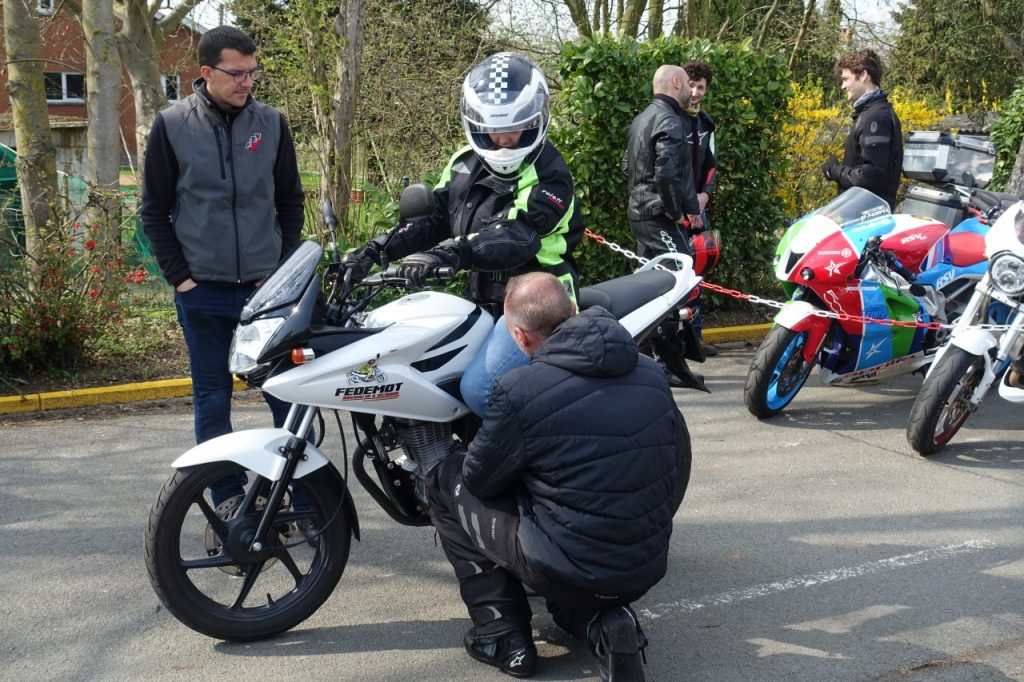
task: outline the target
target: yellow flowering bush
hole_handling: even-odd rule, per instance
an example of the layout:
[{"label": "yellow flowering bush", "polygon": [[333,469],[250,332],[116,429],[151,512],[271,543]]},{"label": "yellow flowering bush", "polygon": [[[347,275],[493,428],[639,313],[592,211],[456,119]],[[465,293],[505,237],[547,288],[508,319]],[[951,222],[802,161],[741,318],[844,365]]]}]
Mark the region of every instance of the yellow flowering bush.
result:
[{"label": "yellow flowering bush", "polygon": [[[778,195],[786,215],[792,218],[799,217],[831,200],[836,194],[836,183],[824,179],[821,172],[821,164],[831,154],[842,160],[844,144],[850,128],[850,106],[846,103],[826,105],[822,86],[794,84],[788,104],[788,119],[783,128],[783,144],[788,170],[778,186]],[[910,131],[930,128],[942,118],[941,112],[897,87],[888,95],[900,120],[905,135]]]}]

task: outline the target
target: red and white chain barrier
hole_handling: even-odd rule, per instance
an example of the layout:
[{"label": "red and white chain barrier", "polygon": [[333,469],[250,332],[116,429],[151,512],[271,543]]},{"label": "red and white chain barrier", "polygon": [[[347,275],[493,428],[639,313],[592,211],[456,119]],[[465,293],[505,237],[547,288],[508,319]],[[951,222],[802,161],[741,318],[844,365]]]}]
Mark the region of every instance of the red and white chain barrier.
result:
[{"label": "red and white chain barrier", "polygon": [[[954,325],[938,322],[903,321],[888,319],[882,319],[817,309],[812,313],[816,316],[844,321],[910,328],[921,328],[932,330],[952,329]],[[700,286],[705,289],[734,298],[779,309],[783,308],[787,303],[762,298],[752,294],[748,294],[705,281],[701,281]],[[586,236],[618,253],[643,265],[650,261],[638,255],[632,251],[610,241],[589,229],[584,230]],[[993,330],[1008,330],[1008,325],[987,325],[973,325],[978,328]],[[667,269],[660,266],[655,266],[661,269]]]}]

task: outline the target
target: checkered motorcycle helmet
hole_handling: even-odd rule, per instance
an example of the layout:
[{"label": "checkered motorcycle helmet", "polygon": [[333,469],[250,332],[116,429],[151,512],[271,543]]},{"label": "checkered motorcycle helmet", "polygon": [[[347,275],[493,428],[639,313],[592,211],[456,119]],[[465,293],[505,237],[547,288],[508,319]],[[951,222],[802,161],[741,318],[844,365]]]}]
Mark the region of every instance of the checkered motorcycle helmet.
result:
[{"label": "checkered motorcycle helmet", "polygon": [[[467,140],[480,160],[493,175],[505,178],[513,178],[524,164],[532,163],[539,154],[545,141],[550,117],[548,88],[544,74],[533,62],[518,54],[503,52],[494,55],[473,67],[463,82],[461,104],[461,117]],[[518,144],[515,148],[499,148],[490,137],[490,133],[522,131]]]}]

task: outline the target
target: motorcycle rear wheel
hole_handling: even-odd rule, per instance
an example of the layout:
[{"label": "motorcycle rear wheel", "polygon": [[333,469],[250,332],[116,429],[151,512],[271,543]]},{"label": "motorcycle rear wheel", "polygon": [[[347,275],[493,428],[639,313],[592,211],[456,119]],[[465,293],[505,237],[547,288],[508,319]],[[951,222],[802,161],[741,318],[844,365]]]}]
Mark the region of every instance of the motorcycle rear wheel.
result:
[{"label": "motorcycle rear wheel", "polygon": [[289,499],[300,489],[305,498],[302,512],[282,508],[275,520],[275,528],[268,534],[266,551],[258,557],[235,557],[231,549],[249,544],[227,541],[223,536],[237,523],[237,532],[253,532],[267,499],[247,511],[232,507],[242,500],[237,496],[213,510],[208,486],[242,470],[248,478],[245,489],[260,485],[265,496],[271,483],[234,463],[220,462],[177,471],[165,484],[152,509],[145,535],[145,560],[151,583],[162,604],[187,627],[211,637],[231,641],[253,641],[273,636],[300,624],[324,603],[338,583],[348,559],[352,531],[342,504],[344,492],[326,466],[292,483]]},{"label": "motorcycle rear wheel", "polygon": [[744,390],[744,400],[749,412],[760,420],[771,417],[781,412],[793,399],[804,384],[815,363],[804,362],[803,353],[808,337],[807,332],[797,332],[777,325],[769,333],[760,345],[749,369]]},{"label": "motorcycle rear wheel", "polygon": [[906,433],[908,441],[912,448],[923,456],[935,454],[945,446],[961,428],[975,407],[968,401],[984,375],[984,358],[957,347],[950,347],[927,377],[911,409]]}]

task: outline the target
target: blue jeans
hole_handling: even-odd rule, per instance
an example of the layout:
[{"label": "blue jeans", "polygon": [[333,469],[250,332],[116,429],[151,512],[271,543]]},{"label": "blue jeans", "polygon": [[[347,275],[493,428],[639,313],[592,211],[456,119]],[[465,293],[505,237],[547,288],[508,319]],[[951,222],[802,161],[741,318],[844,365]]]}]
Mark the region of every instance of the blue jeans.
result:
[{"label": "blue jeans", "polygon": [[463,400],[473,413],[483,417],[489,402],[490,395],[497,378],[513,368],[529,364],[530,358],[516,345],[502,315],[498,320],[494,329],[476,356],[472,359],[461,380],[460,387]]},{"label": "blue jeans", "polygon": [[[196,442],[201,443],[216,437],[232,432],[230,416],[233,380],[228,368],[230,344],[244,304],[256,287],[251,284],[225,284],[197,283],[196,287],[186,292],[175,292],[175,306],[188,350],[193,384],[194,426]],[[240,472],[210,487],[215,508],[226,498],[240,493],[246,480],[244,473]],[[291,405],[264,392],[264,398],[270,407],[275,427],[282,427]]]}]

